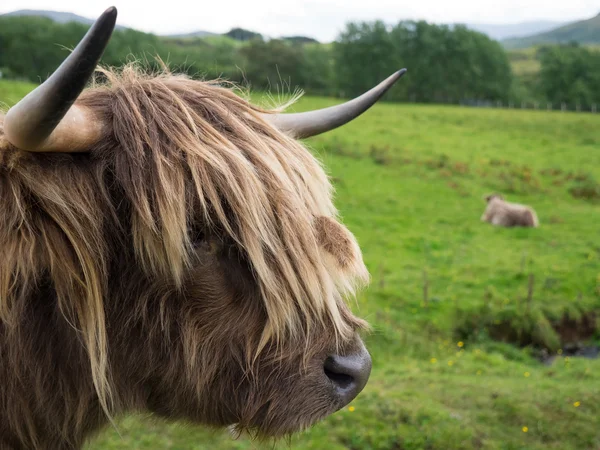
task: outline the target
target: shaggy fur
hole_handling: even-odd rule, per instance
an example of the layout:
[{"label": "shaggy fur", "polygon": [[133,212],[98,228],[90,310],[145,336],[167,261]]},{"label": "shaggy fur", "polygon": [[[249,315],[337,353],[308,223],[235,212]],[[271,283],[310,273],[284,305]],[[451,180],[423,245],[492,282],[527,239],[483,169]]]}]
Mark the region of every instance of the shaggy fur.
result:
[{"label": "shaggy fur", "polygon": [[536,213],[531,207],[505,201],[503,196],[499,194],[493,194],[486,197],[487,206],[485,211],[481,218],[482,221],[488,222],[495,226],[512,227],[538,227],[539,223]]},{"label": "shaggy fur", "polygon": [[108,417],[134,410],[148,410],[167,418],[179,418],[216,426],[233,425],[266,436],[282,436],[311,424],[341,407],[324,379],[322,363],[330,353],[352,351],[362,344],[356,333],[367,325],[351,313],[344,300],[369,278],[355,238],[339,221],[331,200],[332,188],[322,168],[306,148],[261,120],[260,110],[222,86],[165,73],[155,76],[144,75],[130,65],[121,72],[103,71],[105,82],[85,91],[77,101],[109,125],[102,140],[85,154],[31,154],[14,149],[4,138],[0,114],[0,350],[0,448],[79,448],[89,434],[106,423]]}]

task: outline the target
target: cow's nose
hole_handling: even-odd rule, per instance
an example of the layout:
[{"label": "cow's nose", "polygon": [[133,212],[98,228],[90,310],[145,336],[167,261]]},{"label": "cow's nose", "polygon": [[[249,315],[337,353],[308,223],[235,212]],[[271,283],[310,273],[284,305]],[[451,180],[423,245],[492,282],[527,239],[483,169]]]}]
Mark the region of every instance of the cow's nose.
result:
[{"label": "cow's nose", "polygon": [[325,360],[324,367],[325,374],[332,383],[336,393],[340,397],[341,403],[340,408],[348,404],[362,391],[366,384],[370,375],[372,363],[370,355],[362,343],[360,349],[353,353],[342,356],[340,355],[331,355]]}]

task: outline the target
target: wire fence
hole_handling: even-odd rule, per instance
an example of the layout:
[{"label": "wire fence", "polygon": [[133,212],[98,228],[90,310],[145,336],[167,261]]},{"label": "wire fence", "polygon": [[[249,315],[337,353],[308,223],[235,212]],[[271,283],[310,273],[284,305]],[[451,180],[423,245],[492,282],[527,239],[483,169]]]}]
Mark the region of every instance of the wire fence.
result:
[{"label": "wire fence", "polygon": [[[541,110],[565,112],[570,112],[589,113],[594,114],[598,112],[598,104],[589,102],[584,103],[574,102],[562,102],[558,103],[533,101],[511,102],[506,102],[489,100],[471,99],[464,99],[457,101],[452,101],[445,99],[436,99],[435,103],[442,104],[452,104],[466,107],[483,108],[510,109],[537,110]],[[419,103],[414,96],[410,96],[410,103]]]},{"label": "wire fence", "polygon": [[[457,105],[465,107],[482,108],[511,109],[534,110],[541,110],[567,112],[592,113],[593,114],[597,113],[598,107],[597,103],[585,102],[584,104],[577,102],[562,102],[558,103],[533,101],[511,102],[503,102],[499,100],[495,101],[491,100],[471,99],[451,100],[447,98],[437,97],[432,103],[437,104]],[[420,104],[427,103],[432,104],[429,102],[423,102],[418,100],[414,94],[409,97],[409,103],[416,103]],[[321,93],[311,90],[310,95],[327,95],[326,92]],[[3,72],[0,68],[0,79],[3,79]],[[341,98],[344,98],[343,92]]]},{"label": "wire fence", "polygon": [[500,101],[463,101],[459,103],[463,106],[476,107],[484,107],[512,109],[543,110],[553,111],[590,113],[595,114],[597,111],[597,103],[586,104],[561,102],[562,103],[542,102],[522,102],[516,103],[512,102],[504,103]]}]

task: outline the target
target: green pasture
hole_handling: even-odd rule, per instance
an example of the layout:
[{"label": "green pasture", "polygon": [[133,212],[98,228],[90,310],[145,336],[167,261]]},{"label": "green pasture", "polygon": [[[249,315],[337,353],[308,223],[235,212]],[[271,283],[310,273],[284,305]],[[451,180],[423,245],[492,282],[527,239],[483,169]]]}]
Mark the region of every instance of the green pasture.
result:
[{"label": "green pasture", "polygon": [[[600,117],[593,114],[429,106],[381,103],[347,126],[306,142],[323,161],[336,186],[336,203],[346,224],[357,236],[373,281],[362,294],[353,309],[372,324],[374,332],[365,338],[374,362],[371,380],[361,395],[349,406],[289,442],[263,444],[186,424],[168,424],[148,416],[125,416],[88,443],[86,450],[129,449],[390,449],[574,449],[600,449],[600,361],[565,357],[561,350],[571,342],[596,340],[596,315],[600,310]],[[500,229],[481,222],[485,193],[502,192],[508,199],[535,207],[541,224],[539,229]],[[11,103],[27,91],[22,85],[0,82],[0,102]],[[306,97],[292,108],[298,111],[332,105],[336,100]],[[535,357],[543,349],[557,358],[547,366]]]}]

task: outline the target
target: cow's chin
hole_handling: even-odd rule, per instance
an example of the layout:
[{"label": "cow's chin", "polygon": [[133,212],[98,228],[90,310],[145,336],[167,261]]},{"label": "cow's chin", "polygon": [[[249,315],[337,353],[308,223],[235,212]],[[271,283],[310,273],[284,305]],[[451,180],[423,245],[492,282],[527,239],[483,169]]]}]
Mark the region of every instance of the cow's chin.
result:
[{"label": "cow's chin", "polygon": [[317,385],[300,392],[289,395],[278,396],[263,407],[252,419],[247,428],[259,436],[266,438],[281,438],[307,429],[337,411],[344,406],[340,400],[334,396],[327,386]]},{"label": "cow's chin", "polygon": [[305,430],[316,424],[346,405],[335,395],[325,376],[323,381],[317,382],[311,380],[295,392],[291,391],[278,393],[265,403],[250,417],[236,423],[230,424],[228,428],[235,438],[246,434],[259,439],[280,439]]},{"label": "cow's chin", "polygon": [[282,438],[306,429],[349,404],[363,389],[370,373],[371,361],[362,341],[358,340],[352,351],[339,356],[334,357],[338,360],[332,361],[332,356],[315,358],[304,371],[276,371],[262,378],[262,384],[253,384],[261,387],[255,391],[249,390],[249,394],[246,398],[250,400],[247,404],[238,404],[239,420],[229,424],[229,429],[236,434],[243,434],[247,432],[258,438]]}]

